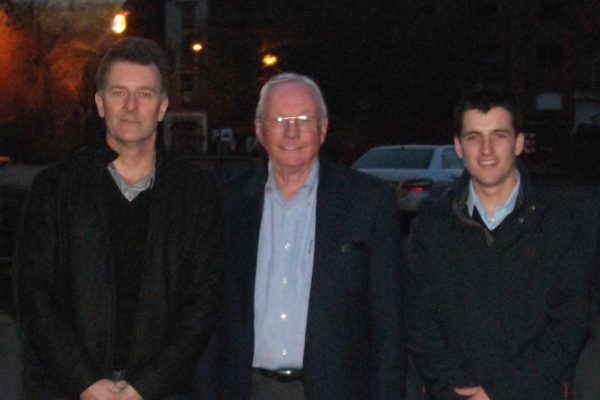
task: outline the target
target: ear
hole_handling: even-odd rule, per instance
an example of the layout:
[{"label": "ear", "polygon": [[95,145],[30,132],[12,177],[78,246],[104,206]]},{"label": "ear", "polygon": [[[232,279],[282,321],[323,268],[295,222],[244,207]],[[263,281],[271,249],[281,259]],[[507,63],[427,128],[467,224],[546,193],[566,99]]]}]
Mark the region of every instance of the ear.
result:
[{"label": "ear", "polygon": [[102,96],[100,92],[99,91],[95,93],[95,101],[97,108],[98,115],[102,118],[104,118],[105,115],[104,110],[104,104]]},{"label": "ear", "polygon": [[456,153],[459,158],[463,159],[463,155],[462,148],[460,141],[460,139],[458,135],[455,135],[454,138],[454,148]]},{"label": "ear", "polygon": [[169,100],[168,96],[164,95],[161,101],[160,105],[160,109],[158,119],[158,121],[162,121],[163,120],[167,109],[169,104]]},{"label": "ear", "polygon": [[256,119],[255,120],[255,133],[257,140],[261,145],[264,149],[264,138],[263,127],[258,118]]},{"label": "ear", "polygon": [[319,130],[320,140],[320,144],[322,145],[325,141],[327,135],[328,125],[328,119],[326,118],[324,118],[320,120]]},{"label": "ear", "polygon": [[521,154],[524,148],[525,142],[525,135],[523,132],[519,132],[516,137],[515,140],[515,155],[517,156]]}]

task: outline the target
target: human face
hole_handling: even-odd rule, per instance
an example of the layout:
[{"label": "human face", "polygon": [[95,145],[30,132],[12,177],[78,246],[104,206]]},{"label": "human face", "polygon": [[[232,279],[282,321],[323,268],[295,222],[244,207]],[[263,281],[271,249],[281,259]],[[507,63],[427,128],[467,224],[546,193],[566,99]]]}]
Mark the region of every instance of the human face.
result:
[{"label": "human face", "polygon": [[[268,154],[276,173],[283,174],[307,173],[318,157],[319,150],[325,139],[326,135],[328,122],[326,118],[321,116],[315,93],[305,84],[298,82],[288,82],[275,85],[265,96],[262,115],[256,120],[255,127],[257,138]],[[317,117],[316,124],[310,129],[300,129],[298,120],[288,124],[284,129],[277,129],[268,122],[280,117],[296,117],[302,115]]]},{"label": "human face", "polygon": [[509,195],[516,182],[516,157],[522,152],[524,144],[524,135],[516,132],[513,126],[511,112],[501,107],[493,107],[486,113],[473,109],[465,111],[462,118],[462,129],[459,137],[454,138],[455,148],[458,156],[464,160],[466,168],[470,174],[474,188],[478,194],[485,193],[492,193]]},{"label": "human face", "polygon": [[155,65],[144,65],[116,60],[112,65],[107,75],[104,88],[96,93],[95,99],[99,115],[105,120],[107,135],[107,143],[115,150],[122,146],[153,146],[155,141],[157,124],[163,119],[168,105],[168,98],[161,90],[161,80],[159,71]]}]

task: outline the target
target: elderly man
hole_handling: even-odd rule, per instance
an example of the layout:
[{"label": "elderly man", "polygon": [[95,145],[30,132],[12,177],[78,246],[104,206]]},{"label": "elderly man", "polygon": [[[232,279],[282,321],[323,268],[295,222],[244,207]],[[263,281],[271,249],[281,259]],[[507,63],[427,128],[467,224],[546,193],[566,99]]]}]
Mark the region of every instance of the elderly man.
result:
[{"label": "elderly man", "polygon": [[220,302],[222,248],[217,196],[212,179],[187,163],[170,159],[157,144],[157,125],[164,117],[168,104],[168,80],[166,56],[155,43],[143,39],[127,38],[118,42],[106,53],[98,68],[96,102],[98,111],[106,126],[105,140],[82,150],[70,159],[40,173],[33,183],[15,255],[17,311],[28,354],[25,378],[25,393],[31,399],[132,400],[173,399],[190,391],[190,374],[214,327]]},{"label": "elderly man", "polygon": [[407,278],[407,325],[409,352],[426,383],[427,399],[514,400],[561,400],[564,396],[564,385],[574,364],[586,333],[588,318],[586,237],[580,210],[556,194],[550,194],[533,187],[525,169],[516,162],[524,147],[524,136],[515,102],[510,94],[494,88],[479,87],[465,95],[456,108],[457,131],[454,140],[457,154],[464,160],[466,170],[460,181],[455,196],[420,210],[412,225],[408,251],[409,271]]},{"label": "elderly man", "polygon": [[401,399],[404,395],[404,364],[399,222],[392,191],[382,183],[366,176],[334,165],[319,157],[319,150],[326,138],[328,123],[326,107],[319,88],[312,80],[302,75],[284,73],[272,78],[262,87],[256,113],[255,127],[257,138],[270,157],[268,164],[235,178],[225,189],[226,236],[228,245],[225,279],[225,309],[220,345],[219,394],[222,399]]}]

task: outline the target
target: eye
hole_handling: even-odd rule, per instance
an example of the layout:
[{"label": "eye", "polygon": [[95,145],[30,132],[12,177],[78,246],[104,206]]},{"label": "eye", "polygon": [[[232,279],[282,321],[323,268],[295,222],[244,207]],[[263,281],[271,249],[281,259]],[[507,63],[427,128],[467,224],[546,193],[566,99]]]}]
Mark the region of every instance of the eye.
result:
[{"label": "eye", "polygon": [[497,138],[501,139],[505,139],[509,137],[509,133],[505,131],[496,131],[495,133],[494,131],[494,136]]},{"label": "eye", "polygon": [[279,116],[275,118],[274,121],[275,122],[279,124],[284,123],[286,119],[285,117]]},{"label": "eye", "polygon": [[305,115],[300,115],[296,117],[297,121],[302,122],[308,122],[309,120],[309,116]]},{"label": "eye", "polygon": [[124,90],[120,89],[114,89],[110,91],[110,95],[116,97],[122,97],[124,94],[125,93]]},{"label": "eye", "polygon": [[139,98],[151,98],[153,93],[144,91],[143,92],[139,92],[138,95]]}]

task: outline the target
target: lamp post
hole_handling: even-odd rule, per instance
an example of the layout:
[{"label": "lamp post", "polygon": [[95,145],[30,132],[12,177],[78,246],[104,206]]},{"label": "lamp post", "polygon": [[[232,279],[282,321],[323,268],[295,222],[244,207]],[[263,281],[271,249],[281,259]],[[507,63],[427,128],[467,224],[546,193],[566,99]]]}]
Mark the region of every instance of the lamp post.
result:
[{"label": "lamp post", "polygon": [[265,68],[270,68],[275,66],[278,62],[279,61],[277,56],[273,54],[269,53],[266,53],[262,58],[262,63]]},{"label": "lamp post", "polygon": [[114,33],[118,35],[122,34],[126,30],[127,26],[127,16],[128,12],[122,11],[120,11],[114,15],[111,25],[111,29]]}]

